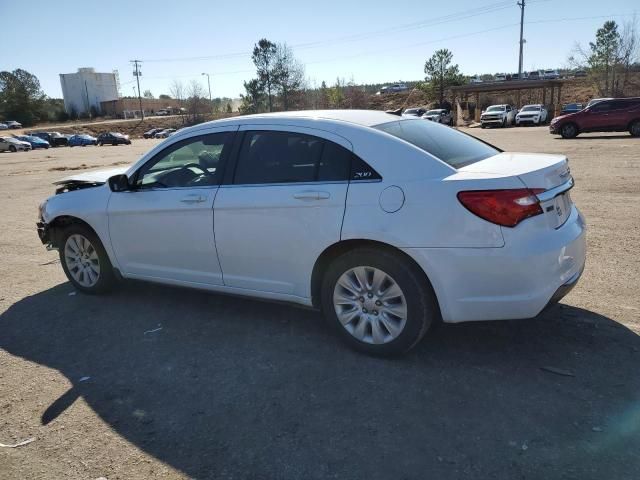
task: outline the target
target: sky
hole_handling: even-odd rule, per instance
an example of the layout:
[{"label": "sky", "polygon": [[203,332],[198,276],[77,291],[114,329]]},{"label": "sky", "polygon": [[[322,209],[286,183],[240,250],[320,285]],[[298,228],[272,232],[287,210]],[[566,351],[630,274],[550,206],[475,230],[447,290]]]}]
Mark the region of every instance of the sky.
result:
[{"label": "sky", "polygon": [[[107,1],[67,0],[55,1],[31,0],[27,12],[21,2],[0,0],[0,18],[14,19],[3,23],[3,45],[0,50],[0,70],[24,69],[36,75],[46,95],[58,98],[62,97],[59,74],[76,72],[79,67],[93,67],[99,72],[118,70],[122,95],[134,95],[135,80],[130,60],[142,59],[141,91],[150,90],[156,96],[168,92],[174,78],[183,82],[199,81],[207,93],[207,78],[202,72],[210,73],[212,96],[238,97],[243,91],[243,81],[254,77],[255,71],[250,56],[254,44],[261,38],[288,44],[305,69],[309,85],[334,84],[337,77],[358,83],[385,83],[423,79],[424,62],[437,49],[448,48],[463,74],[517,72],[520,10],[515,1],[479,0],[333,1],[286,0],[271,2],[248,0],[225,1],[185,0],[174,2],[111,0]],[[610,18],[621,24],[632,19],[640,5],[636,0],[526,0],[524,35],[524,70],[564,67],[575,42],[585,45],[594,38],[596,29]]]}]

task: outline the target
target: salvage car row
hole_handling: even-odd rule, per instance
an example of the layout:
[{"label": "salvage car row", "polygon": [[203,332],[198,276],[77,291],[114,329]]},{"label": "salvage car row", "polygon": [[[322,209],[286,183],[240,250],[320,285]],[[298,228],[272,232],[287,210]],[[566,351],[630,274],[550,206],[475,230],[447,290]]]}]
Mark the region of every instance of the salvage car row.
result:
[{"label": "salvage car row", "polygon": [[86,134],[65,135],[58,132],[29,132],[23,135],[4,136],[0,137],[0,151],[7,151],[12,152],[34,150],[39,148],[46,149],[53,147],[69,147],[94,145],[119,145],[123,144],[130,145],[131,141],[128,135],[116,132],[109,132],[101,133],[96,137]]}]

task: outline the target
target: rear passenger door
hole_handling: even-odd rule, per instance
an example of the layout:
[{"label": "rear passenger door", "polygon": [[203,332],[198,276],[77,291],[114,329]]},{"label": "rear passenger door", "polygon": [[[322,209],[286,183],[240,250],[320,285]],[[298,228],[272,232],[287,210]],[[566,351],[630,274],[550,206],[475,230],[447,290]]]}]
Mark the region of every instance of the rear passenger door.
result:
[{"label": "rear passenger door", "polygon": [[225,285],[236,288],[308,297],[311,273],[315,261],[324,249],[339,240],[344,212],[351,158],[351,145],[343,138],[327,132],[304,128],[254,125],[240,128],[235,158],[236,162],[216,196],[214,207],[214,227],[216,243]]}]

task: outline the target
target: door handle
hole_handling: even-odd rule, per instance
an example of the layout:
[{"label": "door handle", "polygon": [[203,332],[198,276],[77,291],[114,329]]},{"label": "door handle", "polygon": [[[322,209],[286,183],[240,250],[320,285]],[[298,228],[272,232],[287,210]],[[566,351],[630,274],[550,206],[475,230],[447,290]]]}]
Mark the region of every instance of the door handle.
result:
[{"label": "door handle", "polygon": [[207,197],[203,195],[195,194],[191,194],[181,198],[179,202],[186,203],[201,203],[206,201]]},{"label": "door handle", "polygon": [[300,200],[308,201],[326,199],[330,198],[329,192],[323,191],[312,191],[304,191],[298,192],[293,195],[293,198]]}]

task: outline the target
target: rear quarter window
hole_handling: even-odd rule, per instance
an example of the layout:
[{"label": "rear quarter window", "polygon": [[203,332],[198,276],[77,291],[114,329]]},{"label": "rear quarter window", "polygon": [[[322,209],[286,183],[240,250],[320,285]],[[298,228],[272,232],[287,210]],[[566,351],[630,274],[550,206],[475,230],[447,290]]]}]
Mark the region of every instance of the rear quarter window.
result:
[{"label": "rear quarter window", "polygon": [[386,123],[373,127],[401,139],[415,146],[457,169],[477,162],[498,154],[502,151],[467,134],[460,132],[452,128],[432,122],[420,119],[414,120],[403,120]]}]

